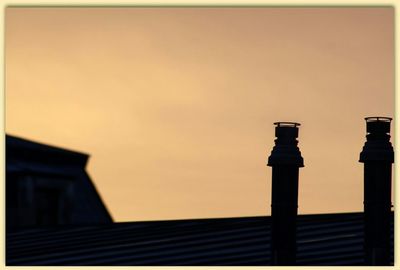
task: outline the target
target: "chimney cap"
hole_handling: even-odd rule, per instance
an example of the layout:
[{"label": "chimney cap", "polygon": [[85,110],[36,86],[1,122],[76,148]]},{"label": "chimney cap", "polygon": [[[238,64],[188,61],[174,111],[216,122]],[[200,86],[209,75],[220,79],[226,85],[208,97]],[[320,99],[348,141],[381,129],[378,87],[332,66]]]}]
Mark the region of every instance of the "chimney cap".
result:
[{"label": "chimney cap", "polygon": [[365,122],[391,122],[392,118],[388,117],[382,117],[378,116],[380,117],[369,117],[363,118],[367,121]]},{"label": "chimney cap", "polygon": [[294,122],[275,122],[274,125],[276,125],[278,127],[296,127],[301,125],[300,123]]},{"label": "chimney cap", "polygon": [[366,117],[366,130],[367,134],[366,136],[367,140],[364,145],[362,152],[360,153],[360,157],[359,161],[363,163],[370,161],[381,161],[394,163],[394,153],[393,148],[390,142],[390,127],[392,118],[388,117]]}]

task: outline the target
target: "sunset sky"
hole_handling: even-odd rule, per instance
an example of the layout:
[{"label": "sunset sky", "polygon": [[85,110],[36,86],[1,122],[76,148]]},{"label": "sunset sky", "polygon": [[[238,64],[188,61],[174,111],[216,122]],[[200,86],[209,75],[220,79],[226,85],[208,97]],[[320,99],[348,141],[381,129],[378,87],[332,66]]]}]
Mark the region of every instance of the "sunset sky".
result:
[{"label": "sunset sky", "polygon": [[300,169],[299,190],[299,214],[363,211],[363,165],[357,161],[365,139],[365,116],[394,116],[394,9],[390,7],[346,8],[137,8],[7,8],[5,14],[6,132],[12,135],[90,154],[87,170],[115,221],[149,220],[270,215],[271,171],[265,164],[274,144],[274,121],[300,121],[299,145],[306,166]]}]

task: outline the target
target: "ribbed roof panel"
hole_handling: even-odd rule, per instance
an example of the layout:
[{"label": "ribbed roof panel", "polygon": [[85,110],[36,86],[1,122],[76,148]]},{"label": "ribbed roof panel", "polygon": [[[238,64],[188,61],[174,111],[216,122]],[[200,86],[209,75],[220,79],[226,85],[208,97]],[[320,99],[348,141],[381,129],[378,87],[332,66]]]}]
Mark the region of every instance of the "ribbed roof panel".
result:
[{"label": "ribbed roof panel", "polygon": [[[270,265],[270,217],[246,217],[244,218],[231,218],[138,222],[116,223],[105,225],[78,227],[74,226],[42,229],[34,229],[8,233],[6,240],[6,259],[7,265]],[[363,217],[362,213],[307,215],[298,217],[298,246],[297,261],[299,265],[363,265]]]}]

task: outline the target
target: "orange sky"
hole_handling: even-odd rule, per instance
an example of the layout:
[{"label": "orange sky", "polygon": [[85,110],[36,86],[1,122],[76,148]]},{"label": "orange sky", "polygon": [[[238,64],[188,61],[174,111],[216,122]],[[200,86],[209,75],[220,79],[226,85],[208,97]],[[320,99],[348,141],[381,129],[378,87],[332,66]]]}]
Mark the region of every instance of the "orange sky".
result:
[{"label": "orange sky", "polygon": [[394,8],[302,8],[7,8],[5,29],[6,85],[6,133],[91,154],[87,169],[113,217],[117,221],[265,215],[270,215],[271,169],[264,164],[274,145],[274,121],[296,121],[301,123],[299,145],[306,166],[300,170],[299,213],[349,212],[362,210],[363,167],[358,158],[365,140],[365,124],[363,118],[367,116],[394,116]]}]

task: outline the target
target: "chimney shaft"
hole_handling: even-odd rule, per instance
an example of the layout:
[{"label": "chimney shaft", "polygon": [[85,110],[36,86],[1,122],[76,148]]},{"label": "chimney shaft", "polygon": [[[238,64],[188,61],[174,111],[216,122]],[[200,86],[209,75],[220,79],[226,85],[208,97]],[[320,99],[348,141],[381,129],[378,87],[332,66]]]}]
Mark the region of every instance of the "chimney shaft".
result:
[{"label": "chimney shaft", "polygon": [[384,266],[390,265],[390,259],[391,209],[391,182],[392,164],[394,161],[394,155],[393,148],[390,142],[390,126],[391,118],[383,117],[366,117],[367,132],[366,136],[367,140],[360,155],[360,162],[364,163],[364,253],[366,265],[379,265]]},{"label": "chimney shaft", "polygon": [[272,265],[295,265],[296,261],[296,222],[298,202],[298,183],[299,167],[304,167],[303,159],[297,146],[298,128],[296,127],[301,124],[289,122],[276,122],[275,135],[276,136],[275,145],[269,158],[267,165],[272,167],[272,195],[271,214],[272,218],[271,235],[271,261]]}]

